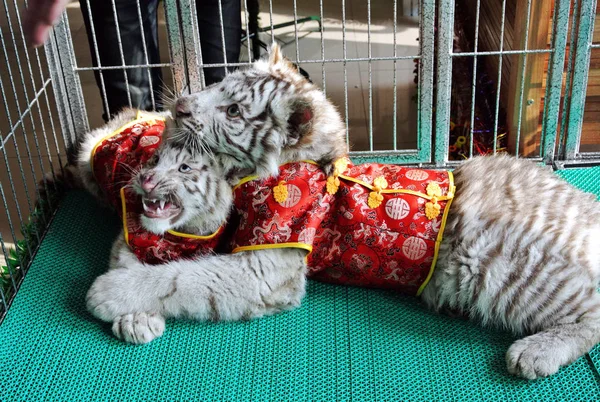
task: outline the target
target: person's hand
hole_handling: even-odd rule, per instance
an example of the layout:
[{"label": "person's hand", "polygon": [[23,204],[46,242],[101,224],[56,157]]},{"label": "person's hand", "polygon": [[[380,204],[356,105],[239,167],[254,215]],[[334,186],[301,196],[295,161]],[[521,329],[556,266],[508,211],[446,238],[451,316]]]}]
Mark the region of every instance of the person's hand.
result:
[{"label": "person's hand", "polygon": [[23,21],[25,37],[29,45],[35,47],[42,45],[47,39],[51,28],[55,24],[66,7],[69,0],[29,0],[28,6],[24,13],[24,17]]}]

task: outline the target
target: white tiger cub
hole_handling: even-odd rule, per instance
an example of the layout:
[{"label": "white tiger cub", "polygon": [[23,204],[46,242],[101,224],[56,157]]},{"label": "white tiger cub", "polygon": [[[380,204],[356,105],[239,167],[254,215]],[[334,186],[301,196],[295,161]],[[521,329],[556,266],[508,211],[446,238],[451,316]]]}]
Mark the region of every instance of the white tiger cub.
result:
[{"label": "white tiger cub", "polygon": [[[143,211],[139,221],[141,228],[139,234],[145,238],[147,233],[163,234],[168,231],[196,238],[207,237],[219,231],[225,224],[231,208],[232,200],[231,188],[218,164],[208,156],[173,145],[166,138],[145,165],[134,168],[120,163],[120,169],[124,170],[129,178],[128,183],[115,183],[131,188],[140,198],[143,205]],[[69,171],[79,186],[83,187],[101,200],[108,201],[106,192],[100,188],[92,166],[92,154],[97,145],[137,120],[137,110],[125,110],[106,125],[89,133],[79,146],[76,168]],[[137,312],[124,315],[114,322],[113,331],[118,338],[134,343],[147,343],[164,332],[164,318],[160,315]],[[133,245],[128,244],[134,234],[122,232],[112,246],[109,269],[113,269],[125,266],[131,268],[150,269],[154,266],[145,265],[132,250]],[[136,246],[139,255],[145,260],[144,251],[149,253],[150,258],[160,257],[153,244],[147,248]],[[155,117],[169,119],[170,113],[145,113],[147,119]],[[206,251],[212,253],[214,245],[210,242]],[[202,239],[196,242],[203,247]]]},{"label": "white tiger cub", "polygon": [[[596,290],[600,274],[600,205],[594,196],[579,191],[551,173],[528,162],[504,156],[475,158],[455,170],[457,190],[449,215],[437,265],[432,278],[422,294],[423,301],[434,309],[455,309],[487,324],[503,327],[527,336],[517,341],[509,348],[506,358],[509,372],[530,379],[547,376],[580,357],[600,341],[600,296]],[[318,160],[325,165],[345,154],[345,131],[339,115],[320,91],[309,83],[286,62],[275,47],[268,62],[261,61],[248,70],[235,72],[219,83],[199,93],[181,98],[177,103],[175,125],[189,134],[178,139],[191,148],[202,141],[229,172],[252,169],[261,177],[276,173],[275,167],[281,163],[302,159]],[[297,306],[303,294],[305,266],[302,253],[294,249],[275,249],[206,257],[191,263],[180,261],[171,262],[156,270],[120,267],[98,278],[88,294],[88,309],[99,318],[113,323],[128,314],[147,313],[165,317],[187,316],[198,319],[243,319],[268,313],[283,302]]]}]

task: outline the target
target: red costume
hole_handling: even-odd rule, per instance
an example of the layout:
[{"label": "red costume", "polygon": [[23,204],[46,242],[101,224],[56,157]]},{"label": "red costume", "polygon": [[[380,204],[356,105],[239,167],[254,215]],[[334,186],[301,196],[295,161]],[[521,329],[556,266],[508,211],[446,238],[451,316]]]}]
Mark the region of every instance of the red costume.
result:
[{"label": "red costume", "polygon": [[300,248],[308,251],[307,261],[309,277],[327,282],[381,288],[393,288],[409,294],[417,295],[421,293],[433,273],[449,207],[455,191],[452,174],[447,171],[424,170],[383,164],[366,164],[353,166],[348,162],[336,163],[335,175],[328,178],[319,167],[311,162],[290,163],[280,167],[280,177],[242,182],[234,191],[235,213],[238,221],[232,240],[233,252],[271,248]]},{"label": "red costume", "polygon": [[146,230],[140,225],[140,217],[143,212],[141,198],[128,185],[132,179],[132,173],[138,171],[140,167],[150,159],[160,144],[165,126],[165,119],[138,112],[136,119],[115,131],[103,139],[94,147],[91,157],[91,164],[94,177],[109,203],[119,211],[123,224],[125,240],[134,253],[141,261],[151,264],[158,264],[181,258],[188,258],[212,252],[221,240],[222,227],[210,236],[200,236],[170,231],[161,236]]},{"label": "red costume", "polygon": [[[306,250],[309,275],[315,279],[333,283],[395,289],[410,294],[420,295],[433,273],[450,205],[455,192],[452,174],[448,171],[425,170],[382,164],[366,164],[354,166],[345,158],[335,162],[334,174],[328,178],[313,161],[290,163],[281,167],[279,177],[260,180],[244,179],[234,189],[234,211],[227,232],[232,252],[272,248],[297,248]],[[123,219],[125,240],[140,260],[154,265],[180,258],[190,258],[213,251],[223,239],[223,228],[209,236],[195,236],[170,231],[164,235],[151,234],[142,228],[139,221],[142,211],[141,199],[127,186],[131,179],[131,172],[135,171],[153,155],[161,141],[165,123],[163,119],[138,115],[137,119],[121,128],[99,142],[92,152],[92,168],[96,179],[110,203],[119,210]]]}]

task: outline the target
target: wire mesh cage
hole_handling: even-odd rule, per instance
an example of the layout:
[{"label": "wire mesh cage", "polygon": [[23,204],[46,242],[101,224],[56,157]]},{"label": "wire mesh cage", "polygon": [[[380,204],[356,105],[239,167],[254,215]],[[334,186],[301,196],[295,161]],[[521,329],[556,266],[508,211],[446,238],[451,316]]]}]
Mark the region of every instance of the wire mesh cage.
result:
[{"label": "wire mesh cage", "polygon": [[595,83],[600,42],[595,23],[598,12],[595,0],[308,0],[199,0],[84,0],[69,3],[43,48],[28,49],[21,15],[28,2],[21,0],[3,0],[0,15],[0,94],[6,118],[0,120],[0,151],[2,158],[0,193],[5,212],[0,229],[0,243],[3,257],[0,290],[2,316],[6,312],[58,206],[60,190],[53,180],[67,162],[67,150],[85,132],[98,126],[124,106],[159,110],[179,94],[198,91],[222,78],[228,69],[243,68],[265,54],[269,44],[278,41],[287,57],[332,99],[345,119],[351,156],[360,161],[374,160],[443,167],[480,154],[507,152],[557,166],[600,163],[600,117]]}]

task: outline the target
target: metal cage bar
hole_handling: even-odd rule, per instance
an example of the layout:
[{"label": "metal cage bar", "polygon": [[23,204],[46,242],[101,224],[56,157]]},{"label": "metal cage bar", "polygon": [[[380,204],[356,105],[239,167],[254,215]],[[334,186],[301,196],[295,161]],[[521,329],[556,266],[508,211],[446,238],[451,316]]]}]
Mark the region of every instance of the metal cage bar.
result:
[{"label": "metal cage bar", "polygon": [[554,23],[552,33],[552,46],[553,50],[549,62],[544,109],[544,115],[542,127],[541,154],[546,164],[552,163],[554,159],[559,120],[560,104],[567,37],[566,33],[568,29],[569,13],[570,0],[556,0],[554,15]]},{"label": "metal cage bar", "polygon": [[[579,23],[576,42],[575,53],[575,60],[572,77],[570,103],[568,110],[568,119],[563,161],[577,161],[583,157],[579,152],[584,114],[590,61],[596,8],[596,0],[581,1],[579,12]],[[597,159],[597,155],[590,153],[589,157],[593,159]]]},{"label": "metal cage bar", "polygon": [[435,150],[434,161],[437,166],[444,166],[448,161],[448,157],[450,125],[450,105],[452,85],[452,61],[454,30],[454,15],[455,7],[454,0],[440,0],[438,12],[438,33],[437,76],[436,110],[435,125],[436,129],[435,134]]}]

